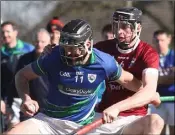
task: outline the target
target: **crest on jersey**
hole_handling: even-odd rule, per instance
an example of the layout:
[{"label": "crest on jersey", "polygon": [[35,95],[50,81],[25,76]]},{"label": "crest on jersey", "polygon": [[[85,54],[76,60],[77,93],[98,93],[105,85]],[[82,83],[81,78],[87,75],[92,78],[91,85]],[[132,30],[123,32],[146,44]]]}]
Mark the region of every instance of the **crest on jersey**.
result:
[{"label": "crest on jersey", "polygon": [[124,65],[124,61],[123,60],[120,64],[120,65],[123,69]]},{"label": "crest on jersey", "polygon": [[131,68],[134,64],[136,60],[136,58],[133,58],[130,63],[129,67],[127,68]]},{"label": "crest on jersey", "polygon": [[97,75],[95,74],[88,74],[88,80],[91,84],[92,83],[96,80]]}]

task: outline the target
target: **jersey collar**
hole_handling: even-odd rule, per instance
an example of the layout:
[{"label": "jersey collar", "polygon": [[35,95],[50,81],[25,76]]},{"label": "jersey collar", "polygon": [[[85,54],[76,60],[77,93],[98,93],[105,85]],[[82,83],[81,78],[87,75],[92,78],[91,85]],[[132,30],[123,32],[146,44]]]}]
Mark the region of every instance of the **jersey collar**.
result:
[{"label": "jersey collar", "polygon": [[128,50],[124,50],[120,48],[119,47],[117,43],[116,46],[116,47],[120,53],[127,54],[135,50],[139,44],[140,43],[140,39],[139,38],[133,48],[127,49]]},{"label": "jersey collar", "polygon": [[91,57],[90,60],[90,64],[96,63],[95,62],[95,55],[93,50],[92,53],[90,57]]}]

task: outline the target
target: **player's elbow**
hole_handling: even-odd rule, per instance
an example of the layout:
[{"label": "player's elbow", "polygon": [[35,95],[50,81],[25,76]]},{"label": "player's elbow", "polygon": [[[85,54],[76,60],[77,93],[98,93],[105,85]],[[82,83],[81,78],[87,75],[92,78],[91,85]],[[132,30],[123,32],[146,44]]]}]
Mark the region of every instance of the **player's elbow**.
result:
[{"label": "player's elbow", "polygon": [[135,79],[133,75],[133,74],[130,73],[124,70],[122,70],[122,73],[118,81],[119,81],[124,85],[126,85],[136,80],[133,79]]},{"label": "player's elbow", "polygon": [[147,96],[146,95],[147,99],[152,100],[152,98],[155,96],[156,92],[156,88],[158,88],[152,85],[147,85],[145,86],[144,86],[142,90],[146,92],[144,93],[148,93],[146,94]]},{"label": "player's elbow", "polygon": [[30,63],[29,65],[26,66],[20,70],[19,70],[15,76],[15,81],[22,81],[27,82],[31,80],[33,80],[39,77],[37,74],[35,74],[31,67]]},{"label": "player's elbow", "polygon": [[23,70],[24,69],[22,69],[18,71],[15,76],[15,82],[22,81],[28,81],[28,80],[25,76],[25,74]]}]

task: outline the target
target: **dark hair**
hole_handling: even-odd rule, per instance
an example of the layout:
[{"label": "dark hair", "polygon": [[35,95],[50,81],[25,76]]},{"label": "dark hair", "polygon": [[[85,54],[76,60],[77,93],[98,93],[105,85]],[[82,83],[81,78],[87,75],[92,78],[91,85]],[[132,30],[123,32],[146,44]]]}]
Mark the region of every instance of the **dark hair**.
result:
[{"label": "dark hair", "polygon": [[106,24],[102,29],[101,34],[103,39],[106,40],[108,39],[107,33],[113,33],[112,28],[112,24]]},{"label": "dark hair", "polygon": [[169,36],[172,35],[167,31],[160,29],[161,30],[156,30],[153,35],[153,37],[155,37],[162,34],[165,34]]},{"label": "dark hair", "polygon": [[14,30],[18,30],[17,24],[11,21],[6,21],[1,24],[1,28],[7,25],[11,25],[13,29]]},{"label": "dark hair", "polygon": [[102,34],[105,34],[109,32],[112,32],[112,24],[107,24],[103,27],[102,32]]}]

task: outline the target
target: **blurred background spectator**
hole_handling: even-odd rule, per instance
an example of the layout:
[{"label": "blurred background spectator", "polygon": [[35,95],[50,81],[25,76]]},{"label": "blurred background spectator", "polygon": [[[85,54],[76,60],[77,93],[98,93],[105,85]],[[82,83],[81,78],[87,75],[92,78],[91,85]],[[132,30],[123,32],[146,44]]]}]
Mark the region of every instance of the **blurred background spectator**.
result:
[{"label": "blurred background spectator", "polygon": [[[20,57],[24,54],[30,52],[34,50],[34,46],[21,40],[17,37],[18,35],[18,30],[17,26],[14,22],[10,21],[6,21],[1,24],[1,32],[3,43],[1,49],[1,94],[3,99],[8,106],[12,109],[10,114],[11,114],[9,118],[9,125],[12,125],[10,126],[17,124],[19,121],[19,111],[20,105],[22,101],[20,98],[11,98],[12,95],[10,87],[11,87],[12,81],[15,74],[16,66]],[[12,105],[13,103],[13,107]]]},{"label": "blurred background spectator", "polygon": [[59,43],[60,36],[60,32],[64,25],[63,22],[60,21],[58,17],[53,17],[53,19],[51,19],[47,25],[47,30],[50,34],[51,38],[51,44],[55,44],[58,45]]},{"label": "blurred background spectator", "polygon": [[[159,53],[160,58],[159,67],[160,65],[159,72],[159,77],[157,91],[159,92],[160,96],[174,96],[175,94],[175,82],[174,78],[175,66],[175,59],[174,50],[170,48],[171,41],[172,37],[171,34],[170,34],[164,30],[158,30],[154,32],[153,37],[153,41],[156,46],[157,50]],[[165,122],[169,127],[170,135],[174,135],[174,127],[175,129],[174,122],[174,111],[175,107],[174,106],[174,102],[164,102],[157,108],[151,106],[151,113],[156,113],[160,115],[164,120]],[[166,125],[165,126],[165,127],[163,131],[162,130],[162,135],[164,135],[166,134],[165,129],[166,129]]]},{"label": "blurred background spectator", "polygon": [[101,33],[103,39],[106,40],[114,39],[114,36],[112,30],[112,24],[108,24],[104,26]]}]

